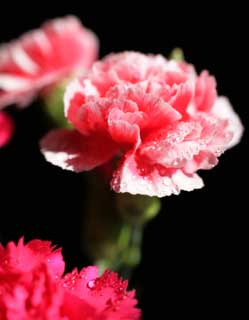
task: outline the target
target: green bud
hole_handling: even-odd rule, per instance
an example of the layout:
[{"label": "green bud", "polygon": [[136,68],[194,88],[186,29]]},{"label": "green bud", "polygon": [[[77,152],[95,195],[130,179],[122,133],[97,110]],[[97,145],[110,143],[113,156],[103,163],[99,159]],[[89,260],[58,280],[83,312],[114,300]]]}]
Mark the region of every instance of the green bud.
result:
[{"label": "green bud", "polygon": [[65,117],[64,112],[64,94],[66,86],[68,82],[68,81],[64,80],[64,81],[58,84],[51,90],[46,94],[43,100],[44,104],[44,110],[48,116],[50,121],[53,125],[54,126],[62,128],[70,128],[71,126]]},{"label": "green bud", "polygon": [[173,60],[179,61],[183,61],[185,60],[183,50],[180,48],[175,48],[175,50],[174,48],[170,54],[169,58]]}]

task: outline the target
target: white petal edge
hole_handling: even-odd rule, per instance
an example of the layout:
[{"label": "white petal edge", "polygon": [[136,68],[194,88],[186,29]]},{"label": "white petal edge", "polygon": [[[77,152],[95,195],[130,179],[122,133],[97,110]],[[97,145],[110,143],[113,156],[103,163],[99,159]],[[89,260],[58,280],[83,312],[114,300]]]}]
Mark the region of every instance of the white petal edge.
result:
[{"label": "white petal edge", "polygon": [[223,96],[219,97],[218,97],[216,101],[212,110],[212,113],[220,118],[225,119],[229,121],[228,130],[227,128],[228,131],[233,133],[233,137],[231,141],[228,143],[227,148],[228,149],[233,147],[239,143],[241,139],[243,134],[244,128],[239,117],[235,112],[228,98]]},{"label": "white petal edge", "polygon": [[65,117],[67,117],[69,108],[70,108],[70,103],[73,98],[76,94],[82,94],[87,100],[87,97],[92,96],[99,96],[99,93],[96,88],[92,85],[91,81],[87,79],[82,82],[78,79],[74,80],[67,86],[64,97],[64,111]]},{"label": "white petal edge", "polygon": [[191,191],[195,189],[201,189],[204,185],[203,180],[196,174],[191,175],[187,175],[182,171],[178,169],[172,174],[168,176],[161,176],[156,170],[151,173],[147,176],[142,176],[135,172],[136,165],[132,156],[130,158],[128,157],[121,167],[115,172],[112,180],[111,185],[114,191],[122,193],[138,194],[150,196],[155,196],[160,198],[165,196],[169,196],[173,194],[178,195],[181,190],[187,191]]}]

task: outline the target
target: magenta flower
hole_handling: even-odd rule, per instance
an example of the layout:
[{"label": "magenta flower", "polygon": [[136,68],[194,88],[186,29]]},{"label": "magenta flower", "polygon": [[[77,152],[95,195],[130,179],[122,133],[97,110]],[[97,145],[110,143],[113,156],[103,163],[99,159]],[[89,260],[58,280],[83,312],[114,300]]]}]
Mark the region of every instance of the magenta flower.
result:
[{"label": "magenta flower", "polygon": [[158,55],[145,55],[133,52],[126,52],[118,54],[113,54],[94,64],[92,68],[87,74],[71,83],[66,90],[65,99],[65,114],[69,122],[74,126],[75,130],[56,130],[49,133],[41,142],[41,148],[47,160],[54,164],[66,169],[78,172],[91,170],[113,159],[119,159],[119,163],[113,173],[111,187],[117,192],[124,192],[162,197],[173,194],[178,194],[182,190],[189,191],[203,187],[203,182],[196,172],[201,169],[212,169],[218,162],[218,158],[224,151],[237,144],[241,137],[243,129],[240,120],[232,108],[227,98],[217,96],[215,79],[204,70],[198,77],[193,66],[183,62],[169,61]]},{"label": "magenta flower", "polygon": [[0,148],[7,144],[10,140],[13,134],[14,130],[14,124],[12,119],[9,115],[4,112],[0,112]]},{"label": "magenta flower", "polygon": [[99,277],[97,267],[90,267],[84,268],[79,272],[75,270],[63,277],[64,267],[64,263],[60,249],[54,250],[49,241],[34,240],[25,245],[22,238],[16,246],[12,241],[7,245],[6,249],[0,245],[0,319],[9,320],[37,320],[41,319],[52,320],[80,320],[84,319],[99,320],[138,320],[140,317],[140,310],[135,307],[137,303],[134,291],[127,291],[127,281],[123,281],[119,279],[116,273],[106,271],[103,275]]},{"label": "magenta flower", "polygon": [[33,240],[25,244],[23,238],[21,238],[17,245],[13,242],[9,242],[5,249],[0,243],[0,273],[2,274],[15,273],[13,274],[29,273],[34,269],[41,264],[46,264],[51,272],[55,277],[60,277],[64,273],[65,265],[61,252],[61,249],[56,249],[56,246],[51,246],[51,242],[49,241]]},{"label": "magenta flower", "polygon": [[75,319],[122,320],[136,320],[140,319],[140,310],[136,308],[137,301],[135,298],[135,291],[127,291],[128,281],[121,281],[116,273],[106,270],[102,276],[98,277],[98,267],[87,267],[78,272],[75,269],[72,273],[65,275],[62,285],[65,291],[64,304],[64,311],[68,318],[69,319]]},{"label": "magenta flower", "polygon": [[76,17],[70,16],[68,17],[52,20],[46,23],[39,29],[26,33],[17,40],[13,41],[8,44],[2,44],[0,48],[0,109],[11,104],[17,104],[21,106],[26,106],[42,89],[51,85],[76,71],[90,67],[97,56],[98,48],[98,41],[96,37],[93,33],[82,26],[79,20]]}]

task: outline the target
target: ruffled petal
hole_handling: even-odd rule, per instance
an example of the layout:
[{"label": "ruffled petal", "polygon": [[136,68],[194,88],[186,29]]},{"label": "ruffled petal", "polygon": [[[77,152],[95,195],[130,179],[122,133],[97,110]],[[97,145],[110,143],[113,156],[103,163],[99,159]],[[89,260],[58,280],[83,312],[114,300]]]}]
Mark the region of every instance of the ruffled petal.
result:
[{"label": "ruffled petal", "polygon": [[98,278],[98,269],[95,267],[87,267],[78,272],[75,270],[65,276],[62,282],[62,285],[67,294],[65,309],[66,313],[67,314],[71,315],[71,310],[75,310],[74,303],[78,301],[74,299],[77,298],[84,303],[78,305],[76,310],[81,317],[88,319],[111,319],[116,320],[123,319],[121,320],[129,319],[136,320],[140,319],[141,311],[136,307],[137,301],[135,297],[135,291],[128,291],[127,288],[128,282],[123,280],[115,273],[107,270]]},{"label": "ruffled petal", "polygon": [[176,168],[182,168],[187,161],[192,159],[194,155],[198,154],[203,147],[203,141],[200,139],[202,128],[198,122],[188,122],[179,122],[167,128],[158,131],[153,134],[151,134],[141,146],[139,150],[140,154],[145,157],[149,159],[151,163],[157,163],[163,165],[167,167]]},{"label": "ruffled petal", "polygon": [[40,144],[41,150],[47,161],[64,169],[79,172],[84,171],[88,171],[108,161],[117,153],[118,149],[117,145],[109,138],[104,136],[82,136],[79,132],[72,130],[60,129],[49,132],[41,141]]},{"label": "ruffled petal", "polygon": [[140,144],[140,129],[138,124],[141,119],[139,113],[124,112],[121,110],[117,108],[113,108],[110,112],[108,116],[108,130],[113,140],[119,143],[123,144],[133,144],[137,146]]},{"label": "ruffled petal", "polygon": [[178,169],[157,168],[151,167],[142,160],[140,162],[136,160],[134,153],[128,153],[114,174],[111,182],[111,186],[114,191],[123,193],[127,192],[133,194],[138,194],[161,197],[179,194],[181,190],[190,191],[204,187],[203,186],[203,180],[196,174],[186,174],[182,171]]},{"label": "ruffled petal", "polygon": [[227,149],[231,148],[239,143],[242,137],[243,132],[244,130],[243,126],[239,117],[235,112],[231,104],[228,99],[228,98],[224,97],[220,96],[222,97],[218,97],[213,107],[212,112],[215,116],[228,121],[228,125],[226,131],[227,132],[232,134],[232,138],[231,139],[227,146]]},{"label": "ruffled petal", "polygon": [[195,103],[197,110],[206,112],[210,111],[217,97],[216,84],[215,78],[209,75],[208,71],[203,71],[197,79],[196,81],[195,96]]},{"label": "ruffled petal", "polygon": [[45,87],[49,86],[73,73],[73,72],[89,68],[96,58],[98,50],[98,41],[95,35],[90,31],[84,28],[76,17],[70,16],[59,19],[51,20],[44,24],[41,28],[24,34],[18,40],[0,46],[0,108],[15,103],[21,106],[25,106]]}]

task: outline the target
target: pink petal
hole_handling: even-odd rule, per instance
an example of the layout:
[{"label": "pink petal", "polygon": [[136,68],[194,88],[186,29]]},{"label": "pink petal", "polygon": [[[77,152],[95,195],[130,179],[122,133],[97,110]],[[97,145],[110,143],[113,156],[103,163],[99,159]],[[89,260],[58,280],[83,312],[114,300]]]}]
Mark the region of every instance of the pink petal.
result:
[{"label": "pink petal", "polygon": [[142,109],[145,114],[146,114],[144,127],[145,127],[146,132],[148,132],[154,129],[163,127],[169,124],[178,120],[182,117],[180,113],[167,103],[161,99],[157,100],[158,101],[153,101],[154,99],[149,100],[151,101],[146,101],[146,104],[143,105]]},{"label": "pink petal", "polygon": [[82,136],[78,131],[58,129],[50,132],[40,141],[41,150],[47,161],[64,169],[78,172],[83,171],[88,171],[108,161],[117,153],[118,149],[115,143],[110,138],[103,136]]},{"label": "pink petal", "polygon": [[107,128],[107,124],[106,120],[107,116],[107,111],[110,107],[110,103],[107,99],[99,97],[99,93],[89,80],[75,80],[67,87],[64,98],[65,108],[65,115],[69,121],[73,124],[75,128],[83,134],[88,136],[91,132],[98,131],[103,131]]},{"label": "pink petal", "polygon": [[137,145],[137,147],[140,142],[140,129],[137,123],[138,122],[140,121],[139,114],[137,113],[133,113],[129,112],[125,113],[119,109],[115,108],[113,108],[109,114],[108,119],[108,130],[114,141],[121,143],[129,143]]},{"label": "pink petal", "polygon": [[[81,81],[79,79],[75,79],[77,80],[72,81],[67,87],[64,97],[64,106],[65,116],[68,117],[73,120],[73,115],[82,104],[89,100],[91,100],[91,97],[98,97],[99,93],[96,88],[91,82],[90,80],[85,79]],[[69,116],[69,111],[70,108],[75,109],[77,110],[71,110],[70,112],[72,112],[72,116]]]},{"label": "pink petal", "polygon": [[160,171],[155,167],[151,167],[142,160],[140,164],[137,162],[133,153],[128,153],[115,173],[111,182],[111,185],[114,191],[123,193],[127,192],[133,194],[138,194],[161,197],[168,196],[173,194],[178,195],[181,190],[190,191],[204,187],[202,180],[197,174],[188,175],[179,170],[167,170],[166,168]]},{"label": "pink petal", "polygon": [[130,144],[134,144],[138,145],[140,142],[140,131],[138,126],[136,125],[132,125],[128,122],[121,120],[116,120],[112,121],[109,121],[109,131],[114,141],[124,144],[128,143]]},{"label": "pink petal", "polygon": [[174,108],[182,114],[185,114],[188,108],[188,107],[193,95],[193,86],[191,82],[187,82],[177,86],[175,96],[172,97],[169,102]]},{"label": "pink petal", "polygon": [[167,167],[176,168],[180,168],[184,166],[187,161],[192,159],[195,155],[199,153],[204,146],[200,138],[202,128],[198,122],[190,121],[188,122],[179,122],[167,128],[160,130],[149,136],[141,146],[139,150],[140,154],[145,157],[149,159],[151,163],[156,163],[161,164]]},{"label": "pink petal", "polygon": [[68,112],[68,120],[72,123],[74,127],[84,135],[88,135],[94,132],[98,131],[102,132],[105,131],[106,127],[105,111],[106,107],[106,100],[99,100],[98,102],[90,101],[86,103],[82,104],[78,104],[81,98],[80,95],[75,95],[73,100],[71,100],[71,107]]},{"label": "pink petal", "polygon": [[228,120],[228,126],[226,130],[226,131],[231,133],[232,135],[231,141],[228,143],[227,148],[231,148],[239,143],[242,137],[242,136],[244,129],[240,119],[233,109],[233,108],[228,99],[229,98],[223,97],[218,97],[215,103],[211,112],[216,116],[222,119],[227,120]]},{"label": "pink petal", "polygon": [[150,82],[144,81],[137,84],[116,85],[108,91],[107,96],[109,98],[123,101],[124,99],[130,103],[134,102],[137,107],[137,111],[135,113],[139,112],[142,116],[138,123],[141,129],[145,129],[147,132],[153,129],[162,127],[170,123],[178,120],[182,117],[180,113],[176,110],[162,98],[161,99],[157,90],[155,94],[150,90],[152,90]]},{"label": "pink petal", "polygon": [[217,165],[218,163],[218,159],[216,155],[212,152],[205,150],[204,151],[200,151],[198,155],[194,156],[192,160],[188,161],[184,167],[184,171],[187,173],[191,174],[201,169],[207,170],[211,169]]},{"label": "pink petal", "polygon": [[0,112],[0,148],[7,144],[10,140],[13,134],[14,130],[14,123],[12,119],[9,115],[4,112]]},{"label": "pink petal", "polygon": [[0,108],[13,103],[18,104],[22,106],[29,103],[32,98],[40,92],[44,87],[49,86],[61,79],[63,79],[73,72],[89,67],[97,57],[98,43],[96,36],[90,31],[84,28],[76,17],[71,16],[53,20],[46,23],[39,29],[26,33],[18,39],[8,44],[3,44],[0,48]]},{"label": "pink petal", "polygon": [[51,245],[51,241],[33,240],[24,245],[24,239],[21,237],[17,244],[13,242],[9,242],[6,248],[0,247],[0,271],[9,272],[13,272],[17,274],[24,272],[30,272],[34,268],[40,264],[46,264],[50,271],[54,276],[60,276],[64,273],[65,265],[61,252],[61,249],[56,249],[56,247]]},{"label": "pink petal", "polygon": [[195,98],[195,103],[197,110],[206,112],[210,111],[217,97],[216,84],[215,78],[209,75],[207,71],[203,71],[197,79],[196,81]]},{"label": "pink petal", "polygon": [[[65,308],[66,314],[70,315],[71,320],[72,310],[79,316],[75,319],[100,319],[127,320],[125,319],[139,320],[141,312],[136,306],[137,302],[135,295],[135,291],[127,291],[128,282],[120,279],[116,273],[107,270],[98,278],[98,269],[95,267],[88,267],[82,269],[79,274],[76,270],[64,276],[62,284],[66,294],[66,303]],[[75,303],[81,302],[82,300],[83,304],[80,311],[80,304],[75,309]]]}]

